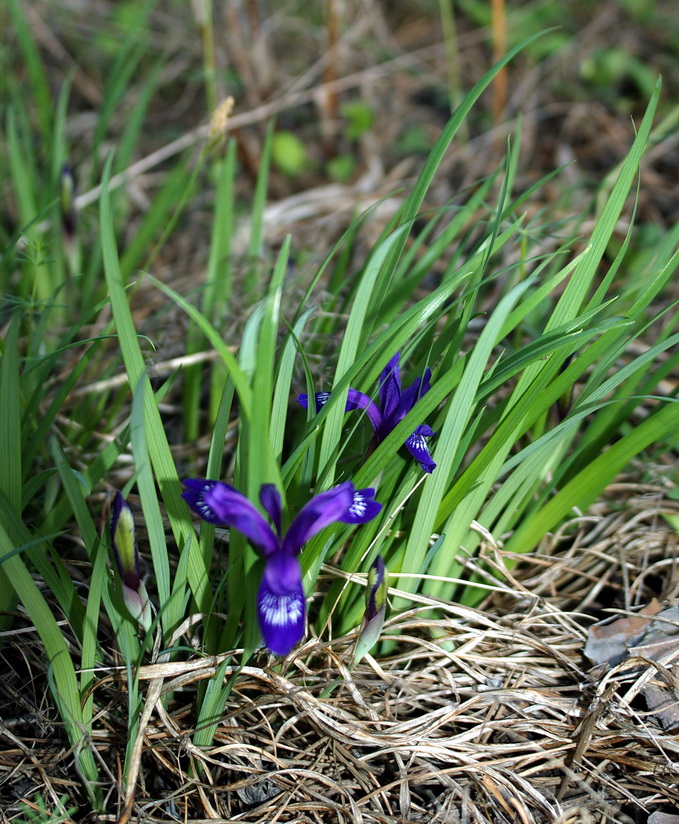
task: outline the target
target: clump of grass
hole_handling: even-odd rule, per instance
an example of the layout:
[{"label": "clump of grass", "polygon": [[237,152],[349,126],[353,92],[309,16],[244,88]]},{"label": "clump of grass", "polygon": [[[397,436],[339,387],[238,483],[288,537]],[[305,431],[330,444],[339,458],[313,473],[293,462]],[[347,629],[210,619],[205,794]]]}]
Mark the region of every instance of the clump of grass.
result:
[{"label": "clump of grass", "polygon": [[[346,523],[329,526],[307,542],[300,559],[306,595],[313,596],[306,644],[311,672],[316,644],[332,646],[353,632],[364,616],[363,577],[379,554],[390,572],[393,617],[377,657],[408,645],[411,619],[426,629],[424,645],[443,634],[443,650],[454,644],[440,615],[478,620],[492,634],[498,626],[475,611],[487,592],[507,588],[502,576],[575,512],[588,508],[631,459],[672,439],[679,422],[677,399],[657,389],[678,366],[679,312],[662,301],[679,260],[677,231],[669,232],[639,271],[626,272],[634,229],[611,255],[611,242],[651,136],[659,85],[586,237],[550,242],[565,226],[525,217],[525,204],[545,181],[517,194],[515,181],[522,136],[517,129],[504,161],[463,200],[433,212],[423,207],[441,162],[480,97],[523,46],[508,52],[461,100],[402,204],[354,273],[348,264],[360,217],[316,270],[295,307],[289,305],[291,238],[284,240],[268,277],[259,277],[272,128],[266,138],[253,205],[241,301],[247,308],[238,341],[224,341],[221,327],[238,287],[228,264],[234,212],[235,144],[199,161],[215,175],[214,228],[203,295],[187,296],[147,271],[132,285],[131,275],[146,258],[143,243],[119,252],[116,228],[120,203],[109,187],[120,157],[110,153],[103,169],[97,236],[87,254],[74,255],[57,204],[56,182],[66,156],[63,145],[67,90],[52,120],[41,118],[42,137],[53,145],[52,187],[38,187],[38,164],[30,149],[28,111],[18,99],[7,119],[9,158],[21,226],[2,259],[2,291],[15,297],[8,309],[0,373],[0,615],[23,615],[34,627],[47,660],[49,686],[91,809],[103,810],[105,767],[95,743],[102,728],[101,670],[123,675],[126,706],[106,706],[117,732],[123,815],[131,814],[150,717],[157,710],[173,729],[167,707],[198,655],[210,664],[192,699],[191,776],[209,782],[209,763],[197,755],[212,746],[240,672],[294,693],[285,668],[301,665],[299,653],[283,663],[262,652],[256,614],[262,564],[242,533],[195,524],[181,491],[186,475],[225,480],[255,502],[263,485],[274,485],[284,500],[283,521],[318,494],[346,480],[375,489],[382,513],[358,530]],[[115,488],[134,501],[155,617],[150,631],[140,634],[108,565],[107,508]],[[397,352],[413,380],[432,371],[431,386],[369,451],[364,416],[344,417],[350,388],[375,397],[381,371]],[[148,346],[135,321],[134,302],[139,288],[165,295],[189,320],[183,347],[192,364],[158,382],[150,378]],[[139,231],[147,240],[179,219],[199,174],[182,159],[160,190]],[[181,384],[181,430],[193,441],[202,432],[202,408],[209,422],[207,458],[179,456],[164,410]],[[72,404],[71,394],[86,374],[111,375],[122,367],[128,383],[118,390],[112,382],[101,399]],[[437,468],[428,475],[401,445],[425,422],[436,434],[429,442]],[[122,87],[112,82],[97,132],[99,145]],[[329,390],[321,410],[302,411],[294,398]],[[132,28],[125,54],[138,60],[142,14]],[[509,559],[503,566],[478,554],[489,548]],[[64,553],[65,535],[77,533],[77,551]],[[427,711],[426,734],[436,731],[437,713]],[[423,604],[430,610],[422,624],[413,604]],[[337,667],[359,697],[346,664]],[[13,19],[23,26],[19,6],[11,4]],[[23,28],[24,50],[35,58]],[[80,259],[87,271],[68,271]],[[43,89],[39,63],[32,72]],[[306,708],[318,723],[313,699]]]}]

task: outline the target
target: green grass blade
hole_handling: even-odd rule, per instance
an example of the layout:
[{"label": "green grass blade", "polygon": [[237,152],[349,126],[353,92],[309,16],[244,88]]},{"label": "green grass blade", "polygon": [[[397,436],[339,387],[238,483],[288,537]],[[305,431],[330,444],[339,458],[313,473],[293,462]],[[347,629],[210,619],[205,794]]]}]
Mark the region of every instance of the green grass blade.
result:
[{"label": "green grass blade", "polygon": [[75,751],[79,770],[84,780],[85,789],[95,809],[102,810],[103,800],[98,782],[98,771],[90,748],[87,742],[88,728],[84,721],[81,708],[79,688],[74,666],[64,637],[45,599],[20,556],[16,554],[12,555],[13,544],[1,523],[0,525],[0,556],[6,556],[3,566],[7,579],[19,598],[39,635],[51,668],[54,686],[54,696],[70,742]]},{"label": "green grass blade", "polygon": [[613,480],[629,461],[653,443],[660,441],[671,433],[679,430],[679,402],[670,402],[645,420],[594,460],[562,488],[542,509],[521,525],[506,543],[505,548],[507,553],[528,551],[576,507],[582,511],[592,504],[605,486]]},{"label": "green grass blade", "polygon": [[[477,392],[493,348],[496,344],[507,317],[520,297],[531,285],[530,281],[524,281],[502,299],[486,324],[470,356],[459,384],[448,406],[442,428],[433,453],[438,465],[433,475],[426,480],[407,544],[402,572],[417,573],[422,571],[422,567],[440,504],[448,487],[448,481],[458,459],[458,449],[466,427],[472,416]],[[413,590],[418,584],[416,579],[405,579],[401,586],[407,590]],[[442,548],[438,556],[445,554]]]},{"label": "green grass blade", "polygon": [[17,37],[24,59],[24,65],[27,70],[27,77],[24,81],[25,85],[31,89],[36,101],[35,109],[39,122],[42,140],[48,145],[51,138],[51,115],[53,104],[51,86],[41,59],[39,51],[23,12],[21,3],[17,0],[8,0],[8,6]]},{"label": "green grass blade", "polygon": [[134,326],[122,279],[114,237],[110,198],[108,190],[112,159],[108,157],[102,182],[101,211],[101,235],[104,266],[113,315],[116,325],[123,359],[130,384],[140,396],[144,412],[144,426],[148,449],[155,476],[157,480],[177,546],[186,548],[189,553],[188,576],[192,592],[199,610],[208,611],[212,601],[208,571],[199,547],[187,505],[181,497],[182,489],[159,411],[155,401]]},{"label": "green grass blade", "polygon": [[[87,695],[95,679],[93,668],[104,659],[98,640],[98,632],[102,603],[111,622],[114,636],[122,649],[134,648],[135,641],[129,621],[123,621],[111,598],[110,593],[106,548],[101,542],[87,504],[85,490],[80,479],[71,468],[54,438],[50,444],[52,454],[77,522],[84,545],[92,565],[92,571],[88,587],[88,593],[82,632],[80,670],[80,691],[83,696]],[[82,706],[83,720],[89,724],[92,719],[95,696],[91,693]]]},{"label": "green grass blade", "polygon": [[579,255],[576,269],[550,319],[546,331],[567,321],[577,315],[586,297],[622,211],[646,147],[661,88],[661,82],[658,78],[653,95],[649,103],[632,146],[625,160],[609,197],[599,217],[585,250]]},{"label": "green grass blade", "polygon": [[[3,412],[0,416],[0,483],[0,492],[5,496],[11,507],[19,513],[22,509],[22,456],[21,452],[22,428],[21,394],[19,379],[19,363],[18,340],[21,318],[20,311],[15,311],[8,328],[5,339],[0,362],[0,408]],[[11,620],[5,616],[12,612],[16,604],[15,594],[6,577],[5,566],[0,566],[0,613],[6,613],[0,619],[0,627],[6,628]]]},{"label": "green grass blade", "polygon": [[269,122],[258,167],[258,173],[253,200],[250,224],[250,234],[247,253],[248,257],[248,273],[245,286],[246,295],[253,295],[258,281],[259,263],[262,259],[263,249],[263,224],[266,201],[271,154],[275,124],[273,120]]},{"label": "green grass blade", "polygon": [[311,308],[301,315],[288,335],[285,341],[277,370],[271,417],[270,438],[274,459],[280,464],[282,460],[283,449],[288,412],[292,390],[292,379],[295,363],[296,354],[300,346],[299,341],[305,327],[313,312]]},{"label": "green grass blade", "polygon": [[19,378],[19,362],[18,339],[21,322],[21,313],[15,312],[10,322],[4,343],[0,365],[0,407],[2,411],[0,418],[0,453],[3,457],[0,461],[0,489],[17,511],[21,511],[22,485],[22,472],[21,437],[22,425],[21,392]]},{"label": "green grass blade", "polygon": [[269,436],[272,423],[272,409],[277,338],[279,322],[281,296],[283,283],[287,270],[291,241],[289,235],[285,240],[279,254],[274,270],[272,279],[264,305],[257,346],[256,367],[252,383],[254,397],[258,400],[253,406],[253,412],[251,422],[247,424],[248,448],[248,490],[253,499],[258,495],[260,487],[263,483],[275,483],[281,489],[280,470],[274,456]]},{"label": "green grass blade", "polygon": [[341,345],[336,369],[333,390],[336,396],[328,414],[324,429],[319,455],[319,470],[323,475],[322,485],[326,488],[332,486],[335,474],[335,463],[346,401],[346,388],[339,389],[338,383],[356,361],[364,337],[363,324],[367,316],[371,302],[374,288],[381,270],[391,250],[405,234],[404,226],[382,242],[369,262],[358,287]]},{"label": "green grass blade", "polygon": [[145,274],[146,278],[175,302],[196,324],[207,338],[209,343],[218,353],[224,365],[236,388],[241,406],[241,413],[247,417],[251,417],[253,404],[252,391],[246,374],[236,359],[225,344],[221,336],[205,316],[194,306],[177,292],[151,275]]},{"label": "green grass blade", "polygon": [[158,594],[159,610],[159,621],[164,631],[162,637],[169,637],[183,617],[181,613],[182,604],[171,600],[170,567],[165,532],[147,440],[145,423],[146,417],[143,383],[133,394],[130,431],[132,450],[135,462],[135,478],[141,501],[145,530],[151,552],[155,582]]}]

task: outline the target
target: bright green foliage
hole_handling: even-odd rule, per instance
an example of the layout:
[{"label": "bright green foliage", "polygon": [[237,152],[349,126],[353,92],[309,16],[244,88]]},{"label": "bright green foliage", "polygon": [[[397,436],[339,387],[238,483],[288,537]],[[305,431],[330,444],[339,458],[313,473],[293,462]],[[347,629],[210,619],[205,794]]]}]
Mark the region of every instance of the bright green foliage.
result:
[{"label": "bright green foliage", "polygon": [[292,177],[300,174],[308,169],[310,161],[304,144],[298,136],[288,131],[278,131],[273,135],[272,144],[272,159],[277,168],[285,174]]},{"label": "bright green foliage", "polygon": [[42,796],[36,795],[33,801],[34,806],[30,807],[26,804],[19,817],[12,820],[18,824],[61,824],[70,820],[72,815],[77,812],[77,806],[68,806],[69,799],[67,795],[64,795],[59,798],[55,809],[50,809],[46,801]]}]

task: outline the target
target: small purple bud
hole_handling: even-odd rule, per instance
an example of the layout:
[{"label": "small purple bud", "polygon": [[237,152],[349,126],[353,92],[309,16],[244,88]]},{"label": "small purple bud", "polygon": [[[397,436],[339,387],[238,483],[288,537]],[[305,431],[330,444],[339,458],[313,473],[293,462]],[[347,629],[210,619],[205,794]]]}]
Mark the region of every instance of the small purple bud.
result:
[{"label": "small purple bud", "polygon": [[131,509],[118,490],[114,500],[110,530],[112,547],[118,573],[121,583],[123,599],[130,615],[142,625],[147,632],[152,624],[151,605],[144,585],[140,577],[138,549],[136,543],[134,521]]},{"label": "small purple bud", "polygon": [[68,240],[73,240],[76,229],[76,213],[74,203],[76,184],[74,173],[70,166],[64,165],[62,169],[59,182],[60,186],[60,204],[62,220],[62,225],[65,235]]},{"label": "small purple bud", "polygon": [[361,630],[357,639],[353,662],[353,666],[356,666],[378,641],[382,630],[386,615],[387,590],[386,567],[380,554],[378,555],[369,570],[366,591],[366,609]]}]

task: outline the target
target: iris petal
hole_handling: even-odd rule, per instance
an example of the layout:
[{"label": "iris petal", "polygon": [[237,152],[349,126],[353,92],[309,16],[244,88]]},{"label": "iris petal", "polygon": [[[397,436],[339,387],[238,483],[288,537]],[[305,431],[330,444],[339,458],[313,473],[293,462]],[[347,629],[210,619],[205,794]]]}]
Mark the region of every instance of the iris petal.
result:
[{"label": "iris petal", "polygon": [[423,378],[417,378],[411,385],[404,389],[402,394],[401,403],[404,413],[408,412],[414,407],[415,403],[429,391],[431,387],[430,383],[431,375],[431,370],[427,366]]},{"label": "iris petal", "polygon": [[[319,392],[315,394],[315,402],[316,412],[318,413],[326,403],[330,396],[330,392]],[[308,394],[303,393],[298,395],[297,401],[303,408],[308,409]]]},{"label": "iris petal", "polygon": [[260,491],[260,502],[275,525],[278,536],[281,532],[281,496],[278,490],[274,484],[262,484]]},{"label": "iris petal", "polygon": [[408,450],[419,463],[421,467],[425,472],[430,473],[435,469],[436,465],[431,456],[425,438],[431,435],[421,432],[423,428],[431,432],[429,427],[420,426],[406,441],[405,445]]},{"label": "iris petal", "polygon": [[181,494],[192,509],[205,520],[216,525],[227,526],[241,531],[255,547],[260,550],[265,557],[280,549],[280,542],[267,522],[254,505],[241,493],[229,485],[220,481],[188,479],[183,482],[187,489]]},{"label": "iris petal", "polygon": [[372,488],[354,490],[352,501],[344,515],[337,520],[346,523],[365,523],[371,520],[378,515],[382,508],[382,504],[374,500],[375,490]]},{"label": "iris petal", "polygon": [[301,509],[292,522],[283,541],[283,550],[289,554],[296,555],[301,551],[303,545],[329,524],[340,519],[346,512],[352,503],[354,491],[353,485],[349,480],[339,485],[315,496]]},{"label": "iris petal", "polygon": [[374,431],[378,431],[383,423],[383,416],[378,406],[373,402],[369,396],[353,388],[349,388],[345,411],[347,412],[359,409],[365,411]]},{"label": "iris petal", "polygon": [[260,627],[266,648],[279,655],[287,655],[293,647],[303,636],[305,623],[305,601],[299,564],[296,558],[283,552],[277,552],[267,560],[258,595],[257,604]]},{"label": "iris petal", "polygon": [[399,362],[401,354],[397,352],[388,363],[381,374],[380,381],[380,405],[383,419],[392,421],[391,420],[401,405],[401,386]]}]

